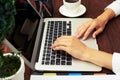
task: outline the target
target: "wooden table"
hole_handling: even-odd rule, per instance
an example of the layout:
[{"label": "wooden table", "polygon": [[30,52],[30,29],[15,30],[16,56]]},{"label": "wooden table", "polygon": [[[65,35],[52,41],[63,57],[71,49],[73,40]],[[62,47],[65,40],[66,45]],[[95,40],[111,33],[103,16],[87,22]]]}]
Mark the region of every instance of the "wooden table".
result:
[{"label": "wooden table", "polygon": [[[111,20],[107,23],[106,27],[103,32],[99,35],[97,37],[97,42],[99,47],[99,51],[100,50],[111,53],[112,54],[114,52],[120,52],[120,23],[119,25],[120,21],[120,16],[116,17]],[[105,7],[111,3],[111,2],[115,0],[81,0],[83,5],[85,6],[87,10],[85,14],[79,17],[80,18],[95,18],[103,12]],[[59,7],[63,4],[62,0],[53,0],[54,18],[55,17],[64,17],[66,16],[62,16],[59,12]],[[103,69],[101,72],[109,73],[113,73],[112,71],[104,68]]]}]

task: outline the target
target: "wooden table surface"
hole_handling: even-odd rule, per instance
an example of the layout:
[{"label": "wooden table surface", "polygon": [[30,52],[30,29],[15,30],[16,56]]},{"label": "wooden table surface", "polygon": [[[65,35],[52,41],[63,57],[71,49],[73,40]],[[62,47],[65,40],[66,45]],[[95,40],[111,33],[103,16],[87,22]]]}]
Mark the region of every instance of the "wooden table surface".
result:
[{"label": "wooden table surface", "polygon": [[[111,20],[107,23],[106,27],[103,32],[99,35],[97,37],[97,41],[99,49],[100,50],[111,53],[112,54],[114,52],[120,52],[120,16],[116,17]],[[111,3],[111,2],[115,0],[82,0],[82,4],[86,7],[87,10],[85,14],[79,17],[80,18],[95,18],[103,12],[105,7]],[[59,7],[63,4],[62,1],[63,0],[53,0],[53,17],[64,17],[66,16],[62,16],[59,12]],[[101,72],[110,74],[113,73],[112,71],[104,68],[103,69]],[[27,75],[27,70],[26,73]]]}]

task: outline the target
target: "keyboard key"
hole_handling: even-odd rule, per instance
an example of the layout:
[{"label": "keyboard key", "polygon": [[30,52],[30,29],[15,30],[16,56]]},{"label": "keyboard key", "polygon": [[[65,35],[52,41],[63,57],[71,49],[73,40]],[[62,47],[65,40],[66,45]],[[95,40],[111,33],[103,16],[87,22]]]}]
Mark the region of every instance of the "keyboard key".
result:
[{"label": "keyboard key", "polygon": [[67,65],[72,65],[72,62],[67,62]]},{"label": "keyboard key", "polygon": [[55,60],[51,60],[51,65],[55,65]]},{"label": "keyboard key", "polygon": [[61,61],[61,65],[65,65],[67,63],[65,61]]}]

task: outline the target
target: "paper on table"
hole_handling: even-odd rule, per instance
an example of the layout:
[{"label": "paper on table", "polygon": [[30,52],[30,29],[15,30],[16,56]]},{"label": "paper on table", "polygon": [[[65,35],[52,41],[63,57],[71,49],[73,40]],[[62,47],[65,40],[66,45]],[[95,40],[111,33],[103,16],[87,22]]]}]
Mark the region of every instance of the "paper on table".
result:
[{"label": "paper on table", "polygon": [[86,76],[47,76],[35,75],[31,75],[31,76],[30,80],[120,80],[120,77],[115,75],[109,75],[95,76],[88,75]]}]

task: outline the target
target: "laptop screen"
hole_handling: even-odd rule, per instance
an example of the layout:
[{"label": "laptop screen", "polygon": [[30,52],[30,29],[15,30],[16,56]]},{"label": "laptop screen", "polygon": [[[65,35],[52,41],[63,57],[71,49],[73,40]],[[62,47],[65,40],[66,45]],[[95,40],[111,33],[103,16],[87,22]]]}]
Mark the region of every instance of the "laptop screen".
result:
[{"label": "laptop screen", "polygon": [[[33,63],[35,60],[36,55],[37,51],[37,49],[34,49],[38,47],[34,44],[36,44],[36,40],[39,28],[39,24],[41,17],[40,19],[40,14],[39,16],[37,12],[36,14],[35,8],[37,11],[37,7],[36,6],[38,5],[32,4],[32,7],[28,2],[22,3],[16,2],[16,9],[17,13],[15,17],[15,25],[11,32],[10,33],[7,37],[7,39],[17,50],[22,51],[22,55],[26,58],[28,62]],[[32,66],[34,65],[32,64],[31,64]],[[33,0],[29,0],[31,1]]]}]

